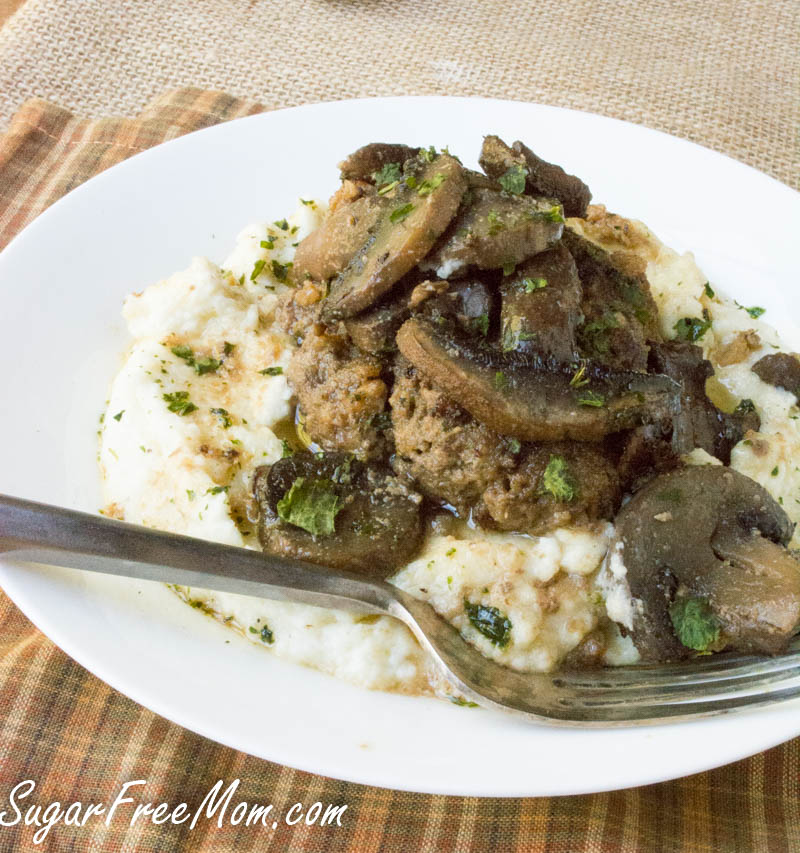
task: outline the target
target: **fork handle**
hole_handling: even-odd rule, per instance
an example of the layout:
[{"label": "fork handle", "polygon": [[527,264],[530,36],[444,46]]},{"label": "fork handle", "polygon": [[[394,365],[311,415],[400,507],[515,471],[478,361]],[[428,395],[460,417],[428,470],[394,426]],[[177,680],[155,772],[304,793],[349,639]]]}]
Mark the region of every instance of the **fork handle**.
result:
[{"label": "fork handle", "polygon": [[160,531],[99,516],[0,494],[0,554],[9,559],[91,571],[100,573],[334,608],[369,614],[385,614],[396,609],[395,594],[388,584],[368,580],[352,573],[334,572],[317,565],[257,551]]}]

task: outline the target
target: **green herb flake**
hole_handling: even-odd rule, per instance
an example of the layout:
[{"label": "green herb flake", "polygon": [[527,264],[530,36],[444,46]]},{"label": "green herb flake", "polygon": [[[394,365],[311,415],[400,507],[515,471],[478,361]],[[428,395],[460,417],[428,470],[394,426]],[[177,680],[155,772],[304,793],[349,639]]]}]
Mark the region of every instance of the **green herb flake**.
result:
[{"label": "green herb flake", "polygon": [[489,326],[489,317],[487,313],[484,313],[479,316],[470,319],[469,324],[470,328],[484,337],[487,335]]},{"label": "green herb flake", "polygon": [[565,459],[559,455],[551,455],[547,466],[542,477],[542,486],[543,490],[553,496],[558,502],[571,502],[576,497],[576,490],[574,482]]},{"label": "green herb flake", "polygon": [[771,476],[775,477],[779,474],[779,468],[780,467],[776,466],[772,469],[771,474]]},{"label": "green herb flake", "polygon": [[227,493],[230,487],[228,486],[214,486],[207,489],[206,494],[215,495],[223,493]]},{"label": "green herb flake", "polygon": [[512,262],[508,262],[503,264],[502,268],[503,276],[506,277],[512,275],[516,268],[516,264]]},{"label": "green herb flake", "polygon": [[708,281],[704,285],[704,293],[709,299],[713,299],[715,296],[715,292],[710,285]]},{"label": "green herb flake", "polygon": [[260,627],[252,626],[249,629],[250,633],[258,635],[264,644],[270,644],[274,643],[274,633],[266,624]]},{"label": "green herb flake", "polygon": [[283,439],[282,438],[281,443],[282,449],[281,458],[286,458],[290,457],[294,455],[293,451],[287,440]]},{"label": "green herb flake", "polygon": [[123,409],[113,416],[113,419],[118,422],[121,421],[123,415],[125,411],[124,409]]},{"label": "green herb flake", "polygon": [[188,489],[186,490],[187,496],[189,501],[193,501],[195,497],[195,493],[194,490]]},{"label": "green herb flake", "polygon": [[284,219],[273,222],[275,226],[284,231],[289,231],[289,226],[287,221],[284,217]]},{"label": "green herb flake", "polygon": [[436,158],[437,152],[434,146],[430,146],[430,147],[426,149],[422,149],[420,152],[420,156],[425,162],[430,163]]},{"label": "green herb flake", "polygon": [[227,410],[220,407],[215,407],[210,409],[212,414],[216,415],[222,427],[226,429],[232,425],[232,421]]},{"label": "green herb flake", "polygon": [[275,260],[271,260],[271,264],[272,274],[278,281],[285,282],[287,278],[288,271],[293,265],[292,263],[282,264]]},{"label": "green herb flake", "polygon": [[177,391],[170,393],[166,393],[162,395],[163,400],[167,403],[168,410],[181,416],[185,416],[197,409],[197,406],[189,400],[189,391]]},{"label": "green herb flake", "polygon": [[734,410],[734,414],[742,415],[755,412],[756,408],[752,400],[748,398],[742,398]]},{"label": "green herb flake", "polygon": [[514,164],[506,170],[506,172],[497,179],[503,190],[513,195],[519,195],[524,192],[526,183],[526,178],[528,174],[528,170],[520,164]]},{"label": "green herb flake", "polygon": [[679,598],[670,605],[669,613],[676,635],[681,643],[688,648],[701,652],[706,652],[712,646],[717,643],[720,637],[720,626],[706,599],[699,597]]},{"label": "green herb flake", "polygon": [[751,318],[756,319],[763,315],[767,309],[757,306],[752,307],[745,307],[744,309],[748,314]]},{"label": "green herb flake", "polygon": [[470,622],[476,629],[498,647],[502,648],[508,645],[512,628],[512,624],[506,615],[495,607],[487,606],[464,599],[464,607]]},{"label": "green herb flake", "polygon": [[494,377],[494,385],[495,389],[499,391],[504,391],[508,389],[509,383],[508,379],[505,374],[501,371],[496,371]]},{"label": "green herb flake", "polygon": [[299,477],[293,483],[291,487],[277,503],[278,516],[285,522],[301,528],[315,536],[332,535],[335,530],[335,518],[341,507],[339,498],[333,491],[333,485],[330,480],[310,479]]},{"label": "green herb flake", "polygon": [[601,407],[605,405],[605,397],[602,395],[589,390],[582,396],[578,397],[578,402],[580,406],[597,407]]},{"label": "green herb flake", "polygon": [[378,195],[386,195],[398,186],[400,182],[398,181],[394,181],[381,187],[378,191]]},{"label": "green herb flake", "polygon": [[270,250],[274,249],[274,240],[270,239],[268,240],[264,240],[260,241],[260,247],[265,249]]},{"label": "green herb flake", "polygon": [[703,318],[682,318],[677,321],[674,326],[677,339],[690,342],[695,342],[701,339],[711,327],[712,323],[712,319],[708,309],[703,309]]},{"label": "green herb flake", "polygon": [[575,371],[569,382],[570,387],[577,388],[583,387],[589,383],[589,380],[586,376],[586,362],[585,360],[575,365]]},{"label": "green herb flake", "polygon": [[316,204],[314,200],[308,200],[301,198],[299,199],[302,204],[306,206],[310,206],[315,209],[316,205]]},{"label": "green herb flake", "polygon": [[410,189],[416,188],[418,184],[417,178],[412,175],[408,175],[404,180],[405,185]]},{"label": "green herb flake", "polygon": [[198,375],[203,375],[215,372],[221,365],[221,361],[210,356],[206,356],[199,358],[195,358],[193,364],[195,371]]},{"label": "green herb flake", "polygon": [[413,203],[408,203],[393,210],[390,215],[390,221],[394,224],[401,222],[407,218],[409,214],[413,211],[414,207]]},{"label": "green herb flake", "polygon": [[454,555],[456,552],[456,547],[452,547],[446,552],[445,556],[449,557]]},{"label": "green herb flake", "polygon": [[261,274],[266,263],[266,259],[259,259],[255,261],[253,269],[250,275],[250,280],[255,282],[260,274]]},{"label": "green herb flake", "polygon": [[171,348],[171,352],[177,357],[185,361],[190,366],[194,364],[194,354],[192,349],[186,345],[178,345]]},{"label": "green herb flake", "polygon": [[516,455],[520,452],[521,448],[521,443],[518,438],[513,437],[509,439],[508,445],[511,453]]},{"label": "green herb flake", "polygon": [[223,355],[227,356],[231,355],[235,349],[235,345],[225,340],[223,348]]},{"label": "green herb flake", "polygon": [[526,293],[530,293],[547,287],[548,283],[546,278],[533,278],[527,277],[522,279],[521,285]]},{"label": "green herb flake", "polygon": [[448,699],[454,704],[463,707],[479,707],[477,703],[470,701],[466,700],[461,697],[450,695],[448,693]]},{"label": "green herb flake", "polygon": [[506,228],[505,224],[496,210],[490,210],[487,216],[488,228],[488,232],[489,236],[493,236]]},{"label": "green herb flake", "polygon": [[446,180],[446,176],[438,172],[433,178],[424,180],[419,186],[417,191],[418,195],[424,197],[429,195],[435,191]]},{"label": "green herb flake", "polygon": [[402,171],[400,162],[385,163],[381,169],[373,173],[372,177],[376,186],[380,187],[388,184],[398,182],[402,177]]},{"label": "green herb flake", "polygon": [[563,214],[563,208],[559,205],[555,205],[546,213],[545,218],[548,221],[555,223],[564,223],[565,221]]},{"label": "green herb flake", "polygon": [[259,371],[261,375],[275,376],[282,375],[284,371],[282,366],[272,366]]}]

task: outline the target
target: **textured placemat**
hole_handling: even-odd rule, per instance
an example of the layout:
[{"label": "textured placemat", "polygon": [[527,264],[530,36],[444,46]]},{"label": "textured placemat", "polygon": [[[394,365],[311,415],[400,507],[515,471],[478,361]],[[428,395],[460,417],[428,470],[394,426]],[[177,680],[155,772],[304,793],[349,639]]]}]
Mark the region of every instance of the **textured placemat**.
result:
[{"label": "textured placemat", "polygon": [[[279,816],[296,804],[348,805],[338,827],[280,825],[275,829],[200,820],[195,828],[139,822],[129,829],[125,819],[114,819],[109,826],[92,819],[82,828],[55,826],[39,849],[66,850],[185,851],[389,851],[532,851],[612,853],[619,851],[791,851],[800,849],[800,739],[725,768],[680,780],[628,791],[577,797],[501,800],[405,794],[330,780],[256,759],[210,742],[162,719],[120,695],[81,668],[38,632],[0,591],[0,812],[7,809],[8,791],[21,780],[34,779],[38,787],[27,803],[111,803],[128,780],[147,780],[147,787],[133,792],[137,802],[187,803],[196,809],[217,780],[242,781],[232,803],[271,804]],[[158,98],[135,120],[115,119],[85,120],[41,100],[29,101],[17,115],[0,146],[0,244],[6,241],[57,197],[99,171],[145,148],[193,129],[260,110],[257,103],[190,88]],[[30,848],[33,828],[0,826],[0,852],[7,853]]]},{"label": "textured placemat", "polygon": [[625,0],[436,0],[174,0],[168,3],[134,0],[29,0],[0,33],[0,120],[7,120],[27,97],[40,96],[88,115],[133,114],[153,97],[171,87],[197,85],[255,98],[271,108],[323,100],[396,94],[460,94],[519,99],[587,110],[648,125],[701,143],[741,159],[794,186],[800,185],[797,130],[800,119],[800,5],[794,0],[653,0],[641,4]]}]

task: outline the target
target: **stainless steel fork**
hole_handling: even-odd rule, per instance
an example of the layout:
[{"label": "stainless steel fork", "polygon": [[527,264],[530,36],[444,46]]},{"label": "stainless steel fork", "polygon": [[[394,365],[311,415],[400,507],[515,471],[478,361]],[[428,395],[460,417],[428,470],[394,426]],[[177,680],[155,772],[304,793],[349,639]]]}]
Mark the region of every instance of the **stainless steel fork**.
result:
[{"label": "stainless steel fork", "polygon": [[519,673],[485,658],[427,604],[387,583],[371,581],[355,574],[334,572],[319,566],[246,549],[158,531],[84,513],[0,495],[0,552],[5,560],[28,561],[154,581],[395,617],[406,624],[450,684],[467,699],[486,707],[510,712],[536,723],[567,726],[619,726],[680,720],[758,707],[800,696],[800,647],[774,658],[715,655],[680,664],[610,668],[542,674]]}]

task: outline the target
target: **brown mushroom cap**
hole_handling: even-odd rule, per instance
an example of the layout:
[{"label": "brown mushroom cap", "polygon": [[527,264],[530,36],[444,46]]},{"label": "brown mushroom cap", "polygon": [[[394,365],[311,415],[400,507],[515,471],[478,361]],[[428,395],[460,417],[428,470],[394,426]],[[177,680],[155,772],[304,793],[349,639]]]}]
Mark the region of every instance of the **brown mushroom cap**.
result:
[{"label": "brown mushroom cap", "polygon": [[691,651],[678,640],[668,611],[678,595],[705,599],[719,623],[726,647],[742,651],[775,652],[784,647],[800,619],[800,565],[785,548],[792,536],[794,527],[779,504],[754,480],[723,466],[686,467],[657,477],[635,494],[616,517],[616,537],[609,550],[609,560],[622,559],[634,605],[631,630],[633,640],[644,660],[661,661],[686,657]]},{"label": "brown mushroom cap", "polygon": [[369,143],[352,153],[339,164],[342,180],[371,180],[373,174],[387,164],[394,163],[401,165],[407,160],[416,156],[420,149],[410,147],[404,144],[378,143]]},{"label": "brown mushroom cap", "polygon": [[333,282],[322,309],[322,319],[326,322],[351,317],[363,311],[375,303],[428,253],[454,217],[466,188],[462,167],[456,159],[441,153],[430,162],[408,161],[405,165],[405,179],[383,197],[385,205],[362,247],[355,253],[350,262]]},{"label": "brown mushroom cap", "polygon": [[598,441],[608,434],[647,422],[671,419],[677,405],[679,386],[667,377],[636,373],[614,372],[584,363],[579,366],[566,364],[534,354],[500,353],[460,333],[446,323],[435,324],[419,316],[407,320],[397,334],[397,344],[402,354],[426,377],[478,420],[496,432],[528,441],[570,439]]},{"label": "brown mushroom cap", "polygon": [[[264,550],[338,569],[361,573],[376,579],[386,579],[400,566],[412,558],[420,544],[423,532],[419,495],[411,491],[387,470],[375,465],[362,464],[343,452],[318,455],[298,454],[280,460],[273,465],[256,468],[252,489],[259,513],[258,535]],[[326,491],[338,498],[339,508],[335,516],[333,533],[316,536],[304,529],[281,519],[278,512],[278,504],[300,477],[323,484]]]}]

